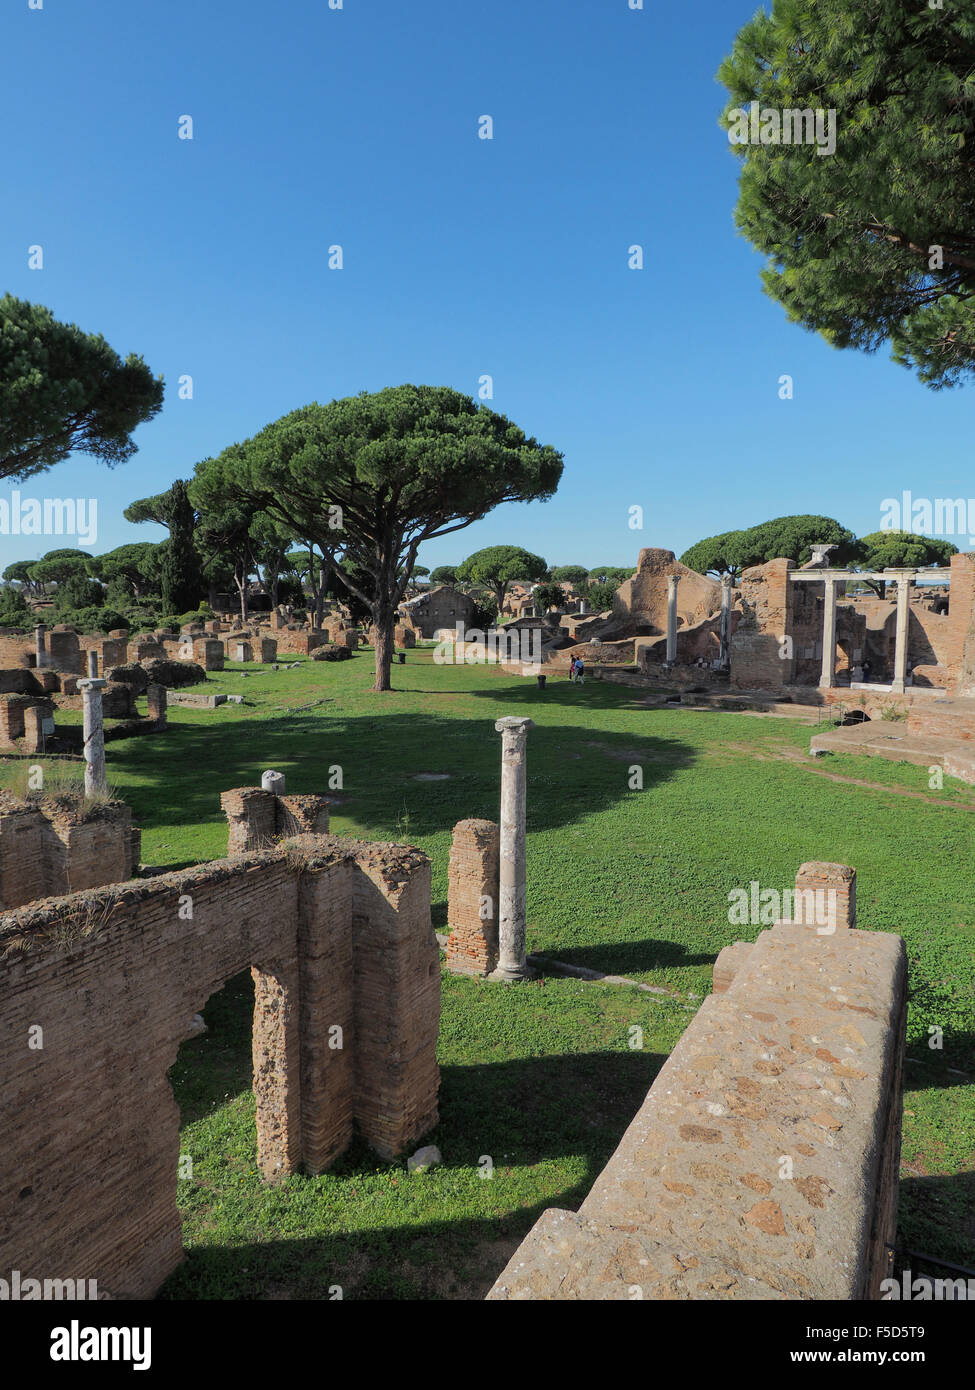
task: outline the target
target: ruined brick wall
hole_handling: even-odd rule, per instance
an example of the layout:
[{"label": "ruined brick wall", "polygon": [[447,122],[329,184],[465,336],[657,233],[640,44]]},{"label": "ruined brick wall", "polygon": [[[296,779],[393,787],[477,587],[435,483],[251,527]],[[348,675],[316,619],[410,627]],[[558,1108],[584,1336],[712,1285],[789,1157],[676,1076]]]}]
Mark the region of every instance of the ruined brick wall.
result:
[{"label": "ruined brick wall", "polygon": [[130,807],[119,801],[90,805],[77,798],[53,798],[27,803],[6,792],[0,792],[0,910],[5,911],[40,898],[52,897],[129,879],[138,869],[141,841],[139,832],[133,825]]},{"label": "ruined brick wall", "polygon": [[677,592],[677,611],[685,626],[691,626],[720,611],[721,602],[721,586],[719,582],[705,577],[677,561],[672,551],[656,548],[644,548],[639,552],[637,568],[633,576],[617,589],[612,602],[613,616],[619,620],[629,620],[648,625],[665,634],[667,625],[668,589],[667,576],[674,573],[680,576]]},{"label": "ruined brick wall", "polygon": [[0,632],[0,668],[28,667],[35,653],[35,640],[33,631],[23,632],[7,629]]},{"label": "ruined brick wall", "polygon": [[487,820],[467,819],[454,826],[448,872],[448,936],[446,955],[448,969],[460,973],[486,975],[496,967],[498,956],[499,825]]},{"label": "ruined brick wall", "polygon": [[783,659],[780,637],[792,635],[793,623],[792,603],[796,586],[788,581],[788,572],[795,567],[791,560],[777,559],[763,565],[749,568],[743,572],[740,584],[741,616],[731,642],[731,684],[734,688],[779,691],[793,680],[795,659]]},{"label": "ruined brick wall", "polygon": [[951,556],[951,576],[947,632],[941,664],[948,668],[950,689],[956,694],[963,696],[975,695],[975,553],[967,552]]},{"label": "ruined brick wall", "polygon": [[[53,703],[48,699],[40,696],[15,694],[2,694],[0,698],[0,747],[27,753],[43,751],[43,727],[50,727],[53,720]],[[32,719],[31,714],[36,711],[36,717]]]},{"label": "ruined brick wall", "polygon": [[[258,1163],[265,1180],[326,1167],[358,1131],[386,1158],[413,1143],[438,1120],[436,1047],[440,993],[438,951],[430,920],[429,860],[417,850],[310,837],[300,842],[301,852],[270,851],[41,903],[0,917],[0,1106],[5,1138],[0,1160],[0,1267],[33,1276],[93,1278],[111,1298],[149,1298],[183,1259],[178,1208],[179,1114],[167,1077],[191,1018],[228,979],[250,966],[255,977],[254,1054]],[[29,1045],[35,1027],[43,1028],[43,1048]]]},{"label": "ruined brick wall", "polygon": [[431,639],[439,629],[456,629],[461,621],[466,628],[471,628],[475,603],[470,596],[448,585],[443,585],[434,588],[401,606],[402,615],[407,618],[423,639]]},{"label": "ruined brick wall", "polygon": [[327,798],[316,794],[298,794],[278,796],[261,788],[235,788],[221,794],[221,806],[228,820],[228,855],[269,847],[276,841],[306,834],[327,834],[329,829],[329,804]]},{"label": "ruined brick wall", "polygon": [[545,1211],[488,1294],[489,1299],[631,1299],[636,1286],[644,1299],[868,1299],[880,1297],[880,1281],[887,1277],[896,1221],[907,975],[903,941],[895,935],[846,929],[820,936],[814,928],[779,923],[742,950],[727,992],[708,997],[658,1075],[642,1107],[578,1212]]}]

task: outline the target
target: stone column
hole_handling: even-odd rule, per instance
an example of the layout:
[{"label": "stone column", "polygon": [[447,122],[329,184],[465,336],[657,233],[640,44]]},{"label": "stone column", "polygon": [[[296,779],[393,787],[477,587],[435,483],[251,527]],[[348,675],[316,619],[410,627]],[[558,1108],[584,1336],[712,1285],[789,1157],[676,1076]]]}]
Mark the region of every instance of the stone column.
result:
[{"label": "stone column", "polygon": [[820,688],[830,688],[835,686],[836,620],[837,581],[833,575],[824,579],[825,591],[823,636],[822,641],[822,661],[820,681]]},{"label": "stone column", "polygon": [[47,666],[48,662],[46,643],[46,629],[44,624],[38,624],[35,628],[35,638],[36,668],[42,668]]},{"label": "stone column", "polygon": [[730,665],[731,622],[733,583],[731,575],[723,575],[721,581],[722,588],[719,639],[719,657],[721,665],[726,666]]},{"label": "stone column", "polygon": [[107,687],[107,680],[95,678],[80,681],[79,685],[83,695],[83,728],[85,768],[85,793],[89,796],[95,793],[107,791],[104,738],[102,692]]},{"label": "stone column", "polygon": [[581,599],[579,607],[579,613],[581,616],[588,615],[589,611],[589,605],[587,600]]},{"label": "stone column", "polygon": [[509,716],[496,721],[495,729],[502,734],[502,758],[498,912],[499,956],[497,968],[488,977],[493,980],[516,981],[531,978],[532,972],[526,961],[526,753],[527,732],[535,725],[531,719]]},{"label": "stone column", "polygon": [[286,780],[285,775],[273,770],[267,770],[262,775],[262,790],[269,792],[277,796],[283,796],[286,792]]},{"label": "stone column", "polygon": [[667,625],[666,648],[666,660],[669,665],[675,663],[677,658],[677,591],[679,580],[679,575],[670,573],[667,577],[668,590],[667,599]]},{"label": "stone column", "polygon": [[93,649],[89,649],[87,655],[88,677],[92,679],[98,679],[98,655],[97,651]]},{"label": "stone column", "polygon": [[891,689],[895,692],[904,692],[906,685],[910,607],[910,587],[915,571],[907,569],[885,570],[883,574],[886,581],[895,580],[897,584],[897,597],[895,643],[894,676]]}]

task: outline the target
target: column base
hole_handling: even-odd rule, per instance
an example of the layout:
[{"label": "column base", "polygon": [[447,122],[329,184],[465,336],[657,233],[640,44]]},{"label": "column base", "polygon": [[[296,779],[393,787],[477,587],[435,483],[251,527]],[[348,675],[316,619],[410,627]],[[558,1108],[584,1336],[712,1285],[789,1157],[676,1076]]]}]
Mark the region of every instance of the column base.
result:
[{"label": "column base", "polygon": [[534,979],[538,973],[526,963],[524,966],[504,966],[500,965],[486,976],[488,980],[498,982],[516,982]]},{"label": "column base", "polygon": [[904,679],[895,678],[890,685],[890,691],[893,693],[905,693],[905,683]]}]

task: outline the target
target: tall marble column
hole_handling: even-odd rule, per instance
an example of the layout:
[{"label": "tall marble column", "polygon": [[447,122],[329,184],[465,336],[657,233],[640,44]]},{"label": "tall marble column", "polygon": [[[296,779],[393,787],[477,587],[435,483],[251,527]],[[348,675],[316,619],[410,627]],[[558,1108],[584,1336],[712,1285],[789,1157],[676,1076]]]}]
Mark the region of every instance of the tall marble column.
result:
[{"label": "tall marble column", "polygon": [[824,617],[822,644],[822,661],[820,681],[820,688],[830,688],[835,686],[835,679],[837,598],[837,579],[831,575],[824,579],[825,589]]},{"label": "tall marble column", "polygon": [[35,662],[36,668],[41,668],[46,667],[48,663],[48,659],[46,643],[46,627],[42,624],[38,624],[35,628]]},{"label": "tall marble column", "polygon": [[97,651],[93,649],[89,649],[87,655],[88,677],[92,679],[98,679],[98,655]]},{"label": "tall marble column", "polygon": [[675,663],[677,658],[677,589],[679,581],[679,575],[670,573],[667,577],[668,590],[667,597],[667,624],[666,647],[666,660],[669,665]]},{"label": "tall marble column", "polygon": [[526,961],[526,755],[527,733],[535,725],[531,719],[509,716],[496,721],[495,729],[502,734],[499,895],[497,916],[499,931],[499,952],[498,965],[489,978],[494,980],[515,981],[531,978],[533,973]]},{"label": "tall marble column", "polygon": [[719,638],[720,647],[719,652],[719,658],[721,665],[726,666],[730,664],[731,623],[733,584],[731,575],[722,575],[721,583],[722,587]]},{"label": "tall marble column", "polygon": [[895,642],[894,675],[891,688],[895,692],[904,692],[906,685],[910,607],[910,586],[916,571],[908,569],[883,570],[885,581],[895,580],[897,584],[897,596]]},{"label": "tall marble column", "polygon": [[85,796],[107,791],[107,783],[105,757],[102,692],[107,686],[106,679],[85,679],[78,683],[83,695],[83,728],[85,768]]}]

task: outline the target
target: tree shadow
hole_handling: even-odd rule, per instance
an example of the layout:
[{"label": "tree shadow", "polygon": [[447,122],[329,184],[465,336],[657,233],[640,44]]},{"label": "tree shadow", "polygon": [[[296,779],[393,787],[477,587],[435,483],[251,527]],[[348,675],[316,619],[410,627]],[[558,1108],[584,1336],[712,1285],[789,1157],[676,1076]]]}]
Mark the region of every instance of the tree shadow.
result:
[{"label": "tree shadow", "polygon": [[[120,789],[143,829],[200,823],[221,824],[220,794],[231,787],[260,785],[262,771],[272,767],[286,774],[289,793],[325,793],[335,784],[335,767],[341,768],[341,813],[370,838],[384,836],[401,841],[448,832],[458,820],[473,817],[498,819],[501,744],[492,719],[447,718],[423,713],[383,713],[375,717],[294,715],[219,723],[219,708],[202,723],[173,723],[161,738],[124,740],[112,745],[111,770],[141,779]],[[528,751],[528,832],[561,828],[663,781],[695,759],[693,748],[656,735],[620,734],[571,726],[538,725],[531,733]],[[641,790],[630,788],[632,766],[640,766]],[[446,772],[444,780],[422,780]]]},{"label": "tree shadow", "polygon": [[909,1268],[914,1276],[923,1275],[938,1279],[962,1277],[934,1263],[921,1260],[919,1256],[928,1255],[970,1268],[975,1265],[975,1172],[970,1170],[948,1175],[912,1176],[901,1178],[899,1197],[896,1268],[898,1273]]}]

